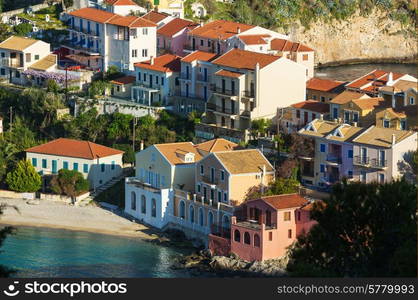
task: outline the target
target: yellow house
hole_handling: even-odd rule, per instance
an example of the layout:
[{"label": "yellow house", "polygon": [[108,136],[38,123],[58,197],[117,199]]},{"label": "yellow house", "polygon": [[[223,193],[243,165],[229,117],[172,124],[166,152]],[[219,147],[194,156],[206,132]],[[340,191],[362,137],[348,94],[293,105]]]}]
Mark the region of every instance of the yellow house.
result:
[{"label": "yellow house", "polygon": [[375,97],[377,98],[359,99],[355,99],[341,105],[340,108],[341,110],[340,117],[345,124],[352,124],[357,126],[366,127],[375,124],[376,112],[383,109],[387,107],[387,102],[385,102],[383,98]]},{"label": "yellow house", "polygon": [[149,0],[150,3],[153,8],[159,10],[157,11],[167,13],[169,14],[175,16],[173,17],[183,18],[184,16],[184,6],[183,4],[184,0]]}]

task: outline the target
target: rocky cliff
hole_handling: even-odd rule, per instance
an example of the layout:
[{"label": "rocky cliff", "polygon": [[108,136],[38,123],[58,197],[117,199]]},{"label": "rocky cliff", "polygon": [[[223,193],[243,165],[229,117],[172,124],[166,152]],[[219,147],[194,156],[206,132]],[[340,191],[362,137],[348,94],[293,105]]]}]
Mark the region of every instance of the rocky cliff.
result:
[{"label": "rocky cliff", "polygon": [[334,20],[330,22],[320,21],[311,24],[309,28],[303,27],[300,23],[296,23],[289,28],[288,33],[292,40],[301,42],[308,45],[316,50],[316,56],[315,60],[318,65],[335,65],[360,62],[408,62],[415,61],[417,54],[417,37],[413,24],[406,28],[400,22],[393,20],[388,17],[388,12],[377,9],[367,16],[362,16],[358,13],[343,21]]}]

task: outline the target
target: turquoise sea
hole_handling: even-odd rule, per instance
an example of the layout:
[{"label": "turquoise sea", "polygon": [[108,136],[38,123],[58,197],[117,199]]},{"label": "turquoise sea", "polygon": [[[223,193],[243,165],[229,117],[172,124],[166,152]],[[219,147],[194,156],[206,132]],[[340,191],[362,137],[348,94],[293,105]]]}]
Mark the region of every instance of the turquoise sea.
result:
[{"label": "turquoise sea", "polygon": [[15,234],[7,237],[0,255],[0,264],[7,266],[17,271],[12,277],[64,277],[71,278],[82,277],[86,278],[93,277],[163,277],[167,278],[178,277],[191,277],[188,272],[180,270],[174,270],[170,268],[174,258],[182,254],[182,251],[153,244],[137,239],[74,231],[44,228],[18,227]]}]

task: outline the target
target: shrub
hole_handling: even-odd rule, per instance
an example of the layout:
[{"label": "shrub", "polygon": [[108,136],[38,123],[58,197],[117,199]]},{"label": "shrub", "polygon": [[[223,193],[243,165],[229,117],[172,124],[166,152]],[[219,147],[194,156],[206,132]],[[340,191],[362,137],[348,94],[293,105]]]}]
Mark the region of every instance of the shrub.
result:
[{"label": "shrub", "polygon": [[42,179],[40,175],[36,171],[32,164],[27,160],[22,160],[17,163],[16,168],[11,172],[7,174],[6,178],[6,182],[11,190],[19,192],[34,192],[38,191],[41,187],[42,183]]},{"label": "shrub", "polygon": [[80,194],[89,190],[89,182],[83,176],[79,171],[71,170],[61,169],[55,177],[51,180],[50,187],[53,192],[57,194],[62,194],[66,195],[70,197],[74,197]]}]

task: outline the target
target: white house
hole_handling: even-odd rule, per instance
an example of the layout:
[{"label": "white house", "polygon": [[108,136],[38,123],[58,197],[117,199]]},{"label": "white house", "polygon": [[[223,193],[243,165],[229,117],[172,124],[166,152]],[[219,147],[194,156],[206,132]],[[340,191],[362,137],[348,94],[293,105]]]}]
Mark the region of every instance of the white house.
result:
[{"label": "white house", "polygon": [[144,14],[148,11],[146,9],[138,5],[134,2],[131,0],[105,0],[102,5],[105,6],[106,10],[110,12],[124,16],[127,16],[134,13],[136,14],[140,13]]},{"label": "white house", "polygon": [[63,46],[70,49],[70,53],[67,57],[89,68],[96,70],[107,70],[110,65],[115,65],[122,71],[134,71],[134,63],[149,60],[151,56],[155,57],[157,48],[156,45],[156,24],[144,18],[133,16],[123,16],[110,12],[93,8],[83,8],[68,13],[69,21],[69,37],[67,41]]},{"label": "white house", "polygon": [[122,175],[122,159],[123,151],[118,150],[90,142],[63,138],[60,138],[44,144],[26,149],[26,158],[30,161],[37,171],[43,174],[55,174],[61,169],[76,170],[83,174],[84,178],[88,179],[90,183],[90,188],[94,189],[118,176]]}]

